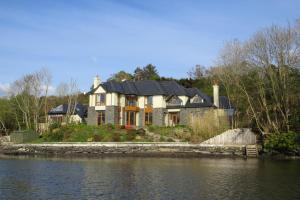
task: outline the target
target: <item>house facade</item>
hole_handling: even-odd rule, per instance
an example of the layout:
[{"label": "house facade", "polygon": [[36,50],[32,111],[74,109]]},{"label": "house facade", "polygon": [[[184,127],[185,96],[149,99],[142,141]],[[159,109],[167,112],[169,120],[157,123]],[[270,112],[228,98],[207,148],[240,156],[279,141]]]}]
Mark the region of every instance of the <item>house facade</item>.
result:
[{"label": "house facade", "polygon": [[[63,104],[51,109],[48,113],[48,119],[50,123],[58,123],[62,124],[66,123],[67,119],[68,109],[69,111],[69,105],[67,104]],[[78,103],[75,107],[73,112],[69,116],[69,121],[75,123],[80,123],[84,122],[86,117],[87,117],[87,107],[83,105]]]},{"label": "house facade", "polygon": [[151,80],[133,81],[127,81],[119,82],[113,81],[101,82],[98,76],[94,78],[94,83],[89,94],[89,106],[88,111],[87,124],[91,125],[112,124],[135,128],[142,127],[149,125],[165,126],[186,125],[191,115],[200,115],[207,110],[211,109],[226,110],[226,109],[220,107],[219,89],[218,85],[214,85],[214,98],[215,103],[212,102],[212,98],[202,92],[196,88],[186,88],[173,81],[155,81]]}]

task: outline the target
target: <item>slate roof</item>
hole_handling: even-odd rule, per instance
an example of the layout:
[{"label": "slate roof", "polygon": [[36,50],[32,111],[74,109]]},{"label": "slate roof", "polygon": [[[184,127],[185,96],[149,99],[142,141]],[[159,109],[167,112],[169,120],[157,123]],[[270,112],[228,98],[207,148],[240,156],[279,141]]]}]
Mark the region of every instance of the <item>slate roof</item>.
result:
[{"label": "slate roof", "polygon": [[[219,96],[219,108],[224,109],[235,109],[234,105],[232,105],[229,99],[227,98],[229,97],[223,96]],[[212,100],[210,101],[213,102],[213,97],[208,97]]]},{"label": "slate roof", "polygon": [[199,103],[197,104],[188,102],[184,107],[212,107],[213,105],[211,98],[200,90],[196,88],[186,88],[179,84],[175,81],[164,81],[144,80],[139,81],[125,81],[123,82],[109,81],[102,83],[96,88],[91,90],[88,94],[92,94],[101,86],[107,92],[113,92],[128,95],[149,96],[158,95],[173,96],[171,95],[182,96],[187,96],[191,98],[197,95],[204,99],[204,103]]},{"label": "slate roof", "polygon": [[227,98],[229,97],[224,96],[220,96],[219,99],[219,107],[225,109],[234,109],[233,105],[231,104],[229,99]]},{"label": "slate roof", "polygon": [[[92,94],[93,93],[101,86],[107,91],[105,92],[114,92],[124,94],[140,95],[141,96],[165,95],[170,96],[168,95],[185,96],[194,96],[188,89],[182,86],[175,81],[162,81],[146,80],[142,80],[140,81],[125,81],[123,82],[109,81],[102,83],[97,87],[91,90],[88,94]],[[197,93],[202,95],[206,95],[196,88],[191,88],[195,94]]]},{"label": "slate roof", "polygon": [[[48,115],[61,115],[59,114],[63,115],[67,114],[68,108],[68,104],[64,104],[60,105],[56,107],[51,109],[48,113]],[[87,115],[87,106],[85,106],[81,104],[78,104],[76,105],[75,114],[78,114],[81,118],[85,118]]]}]

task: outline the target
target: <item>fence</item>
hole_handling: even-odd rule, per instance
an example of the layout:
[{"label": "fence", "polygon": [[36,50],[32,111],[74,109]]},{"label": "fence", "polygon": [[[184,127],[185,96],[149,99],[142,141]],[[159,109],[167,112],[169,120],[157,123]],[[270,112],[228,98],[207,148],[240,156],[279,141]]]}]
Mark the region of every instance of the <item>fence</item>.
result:
[{"label": "fence", "polygon": [[33,140],[38,138],[39,137],[38,133],[36,133],[32,131],[15,131],[10,134],[10,141],[14,143],[24,143],[33,141]]}]

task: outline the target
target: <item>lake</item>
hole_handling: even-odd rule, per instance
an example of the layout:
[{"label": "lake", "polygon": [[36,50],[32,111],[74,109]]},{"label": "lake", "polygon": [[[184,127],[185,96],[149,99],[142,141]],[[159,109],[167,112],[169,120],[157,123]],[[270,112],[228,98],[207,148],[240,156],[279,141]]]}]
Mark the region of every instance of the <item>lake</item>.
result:
[{"label": "lake", "polygon": [[300,160],[292,160],[286,161],[272,160],[217,158],[114,158],[84,159],[78,158],[74,159],[9,157],[0,157],[0,199],[131,199],[245,199],[300,199]]}]

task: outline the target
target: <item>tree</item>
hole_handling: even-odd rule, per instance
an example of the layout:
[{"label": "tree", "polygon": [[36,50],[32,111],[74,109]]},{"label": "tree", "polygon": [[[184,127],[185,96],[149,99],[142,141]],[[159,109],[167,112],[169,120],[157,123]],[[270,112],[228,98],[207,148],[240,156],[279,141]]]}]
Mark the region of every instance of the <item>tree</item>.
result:
[{"label": "tree", "polygon": [[288,132],[292,126],[295,131],[295,125],[291,124],[291,118],[297,118],[299,99],[300,95],[298,87],[295,85],[300,85],[299,78],[300,55],[299,32],[296,25],[295,27],[288,26],[282,27],[276,26],[272,26],[258,32],[246,42],[242,43],[236,40],[227,44],[221,52],[219,60],[219,65],[214,70],[215,74],[226,88],[229,95],[234,97],[234,99],[247,104],[244,111],[247,115],[250,121],[254,120],[256,125],[261,131],[278,133],[283,132]]},{"label": "tree", "polygon": [[0,99],[0,131],[2,131],[7,134],[8,134],[9,130],[15,129],[16,127],[16,123],[14,115],[13,106],[10,100],[11,99],[1,98]]},{"label": "tree", "polygon": [[51,80],[51,75],[46,69],[42,69],[42,70],[35,72],[31,74],[28,74],[17,80],[11,85],[10,89],[10,93],[11,97],[18,108],[16,111],[16,114],[20,110],[23,116],[23,120],[25,123],[25,129],[33,129],[38,132],[40,116],[43,111],[43,107],[44,105],[44,114],[47,115],[46,109],[47,99],[49,87]]},{"label": "tree", "polygon": [[77,103],[78,105],[78,97],[80,93],[77,83],[74,79],[71,79],[69,83],[61,83],[57,88],[57,93],[60,97],[68,99],[67,100],[67,104],[68,106],[66,116],[66,123],[71,123],[72,121],[72,120],[71,116],[75,114]]},{"label": "tree", "polygon": [[137,67],[134,72],[134,80],[158,80],[160,77],[156,68],[157,67],[151,64],[149,64],[142,68],[138,67]]},{"label": "tree", "polygon": [[126,72],[122,70],[123,71],[119,71],[119,72],[112,75],[109,79],[109,80],[113,80],[119,82],[126,80],[132,80],[133,78],[133,76],[129,73]]},{"label": "tree", "polygon": [[191,79],[197,80],[202,78],[206,75],[206,71],[204,66],[199,65],[195,65],[188,73],[188,77]]}]

